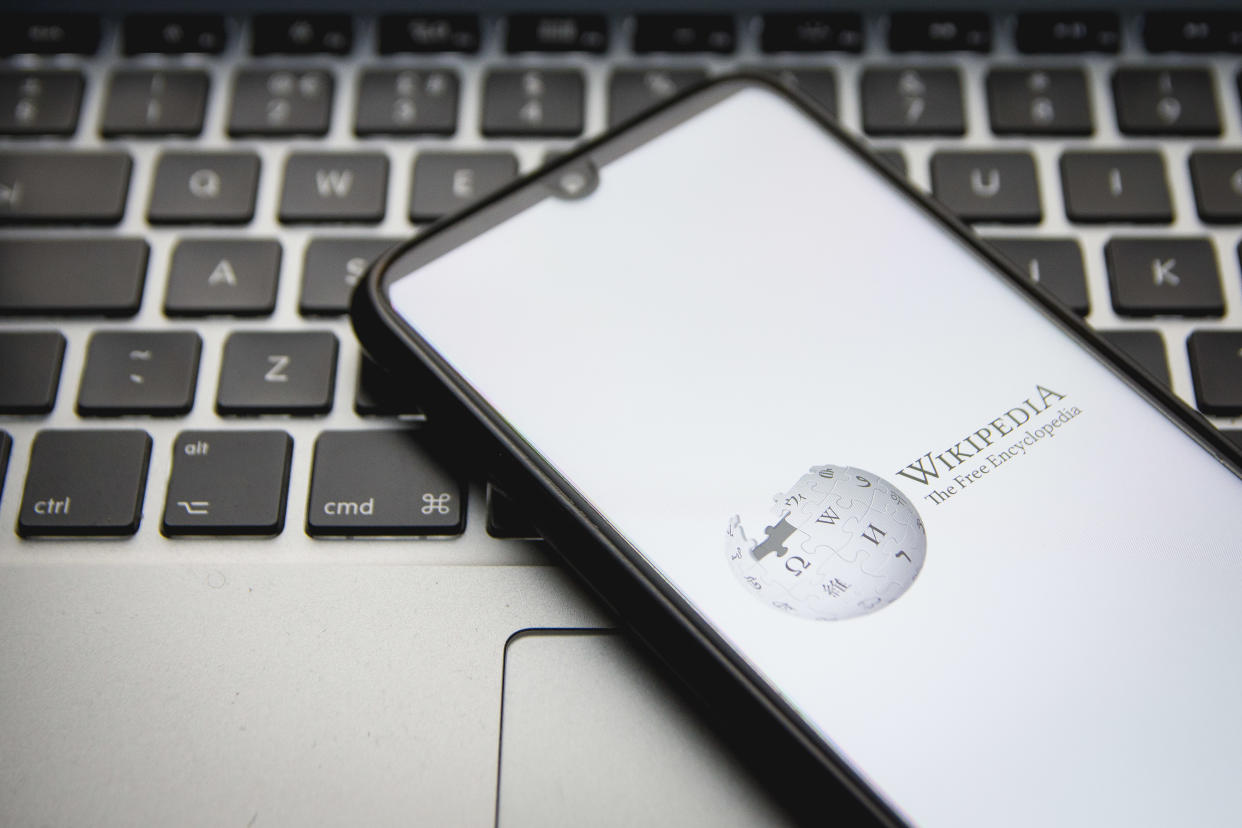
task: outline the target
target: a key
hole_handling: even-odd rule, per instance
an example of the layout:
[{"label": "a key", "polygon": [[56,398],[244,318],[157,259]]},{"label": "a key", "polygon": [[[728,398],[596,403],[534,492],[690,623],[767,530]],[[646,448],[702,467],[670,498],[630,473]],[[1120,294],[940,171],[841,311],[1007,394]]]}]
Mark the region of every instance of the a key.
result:
[{"label": "a key", "polygon": [[1171,384],[1166,350],[1162,334],[1157,330],[1130,330],[1099,331],[1101,336],[1136,362],[1146,371],[1168,388]]},{"label": "a key", "polygon": [[379,51],[382,55],[405,53],[437,53],[442,52],[473,53],[477,51],[480,43],[480,29],[478,17],[471,14],[399,14],[381,16],[379,23]]},{"label": "a key", "polygon": [[536,540],[542,538],[537,530],[530,524],[525,515],[508,495],[489,483],[486,492],[486,501],[487,511],[486,528],[489,535],[495,538]]},{"label": "a key", "polygon": [[162,530],[168,536],[197,535],[277,535],[283,530],[289,478],[292,439],[284,431],[186,431],[178,435],[173,447],[172,467],[165,502]]},{"label": "a key", "polygon": [[23,13],[0,15],[0,56],[20,54],[52,55],[59,54],[71,54],[92,55],[98,50],[101,36],[100,20],[96,15],[86,14]]},{"label": "a key", "polygon": [[1197,407],[1204,413],[1223,416],[1233,416],[1242,415],[1242,331],[1233,330],[1192,331],[1187,340],[1187,345]]},{"label": "a key", "polygon": [[931,159],[931,177],[934,196],[966,221],[989,221],[1019,223],[1038,223],[1042,217],[1034,159],[1026,152],[936,152]]},{"label": "a key", "polygon": [[1159,53],[1168,52],[1199,53],[1222,52],[1242,52],[1242,13],[1235,11],[1166,11],[1145,13],[1143,25],[1143,40],[1148,51]]},{"label": "a key", "polygon": [[284,54],[295,55],[314,54],[318,53],[340,55],[348,54],[352,46],[352,20],[347,14],[258,14],[252,20],[252,53],[256,55]]},{"label": "a key", "polygon": [[1189,68],[1170,69],[1122,68],[1113,74],[1113,88],[1118,126],[1123,133],[1145,135],[1219,135],[1221,128],[1210,70]]},{"label": "a key", "polygon": [[1160,314],[1174,314],[1192,316],[1219,316],[1224,314],[1224,302],[1214,249],[1209,239],[1167,238],[1113,238],[1104,246],[1113,305],[1118,314],[1133,316],[1148,316]]},{"label": "a key", "polygon": [[225,153],[203,153],[165,152],[159,159],[147,215],[150,222],[158,224],[173,223],[247,223],[253,216],[260,168],[258,155],[251,152]]},{"label": "a key", "polygon": [[0,414],[15,414],[20,415],[45,414],[51,411],[56,399],[66,339],[57,331],[9,331],[0,333]]},{"label": "a key", "polygon": [[193,405],[202,340],[197,334],[189,331],[139,332],[110,332],[95,333],[90,339],[78,394],[77,412],[85,416],[111,416],[127,414],[172,415],[188,413]]},{"label": "a key", "polygon": [[1060,162],[1062,186],[1066,212],[1071,221],[1087,223],[1116,222],[1167,223],[1173,221],[1173,210],[1166,179],[1163,156],[1155,152],[1110,152],[1075,151],[1063,153]]},{"label": "a key", "polygon": [[403,239],[396,238],[343,237],[339,238],[315,238],[310,241],[305,253],[299,310],[304,315],[335,315],[347,312],[353,288],[364,276],[372,261]]},{"label": "a key", "polygon": [[231,136],[273,136],[303,134],[324,135],[329,127],[335,80],[327,71],[316,69],[288,69],[272,70],[250,69],[237,72],[233,93],[233,102],[228,129]]},{"label": "a key", "polygon": [[143,430],[46,430],[38,433],[34,439],[17,526],[18,533],[24,537],[51,535],[133,535],[140,525],[151,446],[151,437]]},{"label": "a key", "polygon": [[1189,166],[1198,214],[1203,221],[1213,223],[1242,222],[1242,152],[1197,151],[1190,154]]},{"label": "a key", "polygon": [[419,444],[424,435],[418,430],[370,430],[366,431],[325,431],[316,441],[307,514],[307,532],[312,535],[456,535],[465,530],[465,486]]},{"label": "a key", "polygon": [[231,334],[225,343],[216,404],[217,412],[223,415],[294,414],[309,415],[329,412],[332,405],[338,344],[336,337],[328,332],[246,332]]},{"label": "a key", "polygon": [[1120,17],[1114,12],[1094,12],[1058,11],[1054,12],[1028,12],[1019,14],[1015,34],[1015,42],[1019,51],[1028,54],[1045,53],[1056,54],[1096,52],[1116,53],[1120,46]]},{"label": "a key", "polygon": [[77,125],[84,84],[81,72],[66,70],[0,72],[0,134],[15,135],[72,135]]},{"label": "a key", "polygon": [[129,154],[118,152],[0,152],[0,224],[9,223],[53,222],[115,224],[121,220],[124,212],[132,163]]},{"label": "a key", "polygon": [[244,316],[268,315],[274,310],[282,250],[279,241],[268,239],[187,239],[179,242],[173,251],[164,306],[165,313],[170,316],[199,316],[213,314]]},{"label": "a key", "polygon": [[837,111],[837,101],[836,78],[833,70],[825,68],[789,68],[773,67],[769,68],[752,68],[751,71],[764,72],[772,75],[785,86],[799,91],[811,98],[829,113],[835,115]]},{"label": "a key", "polygon": [[932,134],[961,135],[966,131],[960,77],[956,69],[940,68],[879,69],[864,70],[861,83],[863,127],[868,134],[902,135]]},{"label": "a key", "polygon": [[512,54],[527,52],[546,52],[550,53],[577,52],[601,54],[607,50],[608,44],[607,18],[601,14],[528,14],[510,14],[507,19],[506,50]]},{"label": "a key", "polygon": [[404,415],[416,415],[421,413],[415,393],[408,379],[392,374],[364,355],[359,358],[359,370],[355,393],[355,409],[358,414],[387,416]]},{"label": "a key", "polygon": [[122,34],[122,51],[127,55],[133,55],[150,53],[172,55],[195,53],[218,54],[223,51],[226,40],[225,22],[223,16],[214,14],[159,14],[131,14],[124,20]]},{"label": "a key", "polygon": [[576,136],[582,132],[584,124],[584,79],[577,70],[555,70],[529,69],[525,70],[498,70],[488,73],[484,81],[481,131],[488,136]]},{"label": "a key", "polygon": [[864,41],[861,15],[855,12],[806,13],[771,13],[762,15],[762,32],[760,38],[760,47],[766,53],[789,52],[814,52],[835,51],[861,53]]},{"label": "a key", "polygon": [[285,223],[310,222],[379,222],[384,216],[387,194],[388,158],[380,153],[295,153],[288,156],[278,217]]},{"label": "a key", "polygon": [[933,52],[966,51],[985,53],[991,49],[991,21],[985,12],[896,12],[890,15],[888,43],[892,52]]},{"label": "a key", "polygon": [[149,249],[145,241],[131,238],[110,238],[106,239],[68,238],[10,239],[0,239],[0,262],[4,262],[4,274],[0,281],[0,315],[72,315],[131,316],[137,313],[141,302]]},{"label": "a key", "polygon": [[208,90],[207,73],[196,70],[127,70],[116,72],[112,75],[100,129],[103,136],[130,135],[196,135],[201,133]]},{"label": "a key", "polygon": [[1090,309],[1082,251],[1077,241],[1072,239],[1026,238],[990,238],[986,240],[995,247],[1020,270],[1047,289],[1059,300],[1081,316],[1086,316]]},{"label": "a key", "polygon": [[640,69],[619,69],[614,72],[609,82],[609,127],[614,126],[646,110],[685,89],[707,78],[706,70],[696,68],[672,68],[653,67]]},{"label": "a key", "polygon": [[638,54],[661,52],[675,53],[708,52],[720,54],[732,53],[736,46],[736,31],[734,17],[726,14],[639,14],[634,17],[633,50]]},{"label": "a key", "polygon": [[986,83],[989,114],[992,129],[995,134],[1070,135],[1090,135],[1093,131],[1093,122],[1087,91],[1086,78],[1081,69],[995,69],[989,72]]},{"label": "a key", "polygon": [[455,72],[441,69],[407,70],[369,70],[363,72],[360,83],[355,122],[355,132],[359,135],[388,134],[422,134],[451,135],[456,131],[459,94],[459,79]]},{"label": "a key", "polygon": [[510,153],[470,153],[422,152],[417,155],[413,169],[410,203],[410,219],[415,222],[428,222],[456,211],[489,194],[516,178],[518,169],[516,157]]}]

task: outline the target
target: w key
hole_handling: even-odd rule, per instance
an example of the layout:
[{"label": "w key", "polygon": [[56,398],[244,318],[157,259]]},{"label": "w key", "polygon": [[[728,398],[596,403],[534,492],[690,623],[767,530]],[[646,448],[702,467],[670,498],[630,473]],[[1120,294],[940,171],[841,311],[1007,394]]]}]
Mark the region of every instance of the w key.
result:
[{"label": "w key", "polygon": [[284,185],[280,204],[280,221],[285,222],[334,222],[338,221],[379,222],[384,216],[387,190],[388,160],[384,155],[374,153],[360,154],[320,154],[298,153],[290,156],[286,164]]}]

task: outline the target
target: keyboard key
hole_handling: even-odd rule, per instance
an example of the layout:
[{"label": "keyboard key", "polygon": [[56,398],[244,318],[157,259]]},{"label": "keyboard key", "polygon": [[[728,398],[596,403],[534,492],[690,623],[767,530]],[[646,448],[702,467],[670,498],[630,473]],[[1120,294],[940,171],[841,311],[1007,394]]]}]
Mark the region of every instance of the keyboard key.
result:
[{"label": "keyboard key", "polygon": [[149,250],[145,240],[129,238],[90,239],[86,238],[42,238],[38,239],[0,239],[0,262],[4,263],[4,278],[0,278],[0,314],[132,316],[138,311],[141,302]]},{"label": "keyboard key", "polygon": [[365,70],[361,77],[354,130],[359,135],[388,134],[424,134],[451,135],[456,131],[459,94],[459,79],[455,72],[436,69],[423,70]]},{"label": "keyboard key", "polygon": [[483,107],[481,130],[486,136],[574,136],[582,133],[584,122],[584,81],[580,72],[573,70],[500,70],[491,72],[484,78]]},{"label": "keyboard key", "polygon": [[421,413],[413,387],[408,379],[393,374],[387,371],[377,363],[364,355],[359,358],[359,370],[355,393],[355,411],[361,415],[395,416],[400,415],[417,415]]},{"label": "keyboard key", "polygon": [[1019,14],[1015,34],[1015,41],[1019,51],[1028,54],[1044,53],[1051,54],[1080,53],[1091,52],[1116,53],[1120,46],[1120,24],[1118,15],[1113,12],[1086,12],[1064,11],[1060,12],[1030,12]]},{"label": "keyboard key", "polygon": [[68,431],[46,430],[38,433],[34,439],[17,528],[22,537],[53,535],[132,535],[137,531],[141,518],[151,446],[151,437],[143,430],[76,430]]},{"label": "keyboard key", "polygon": [[0,71],[0,134],[17,135],[70,135],[76,130],[84,85],[82,74],[76,71],[59,70],[55,71]]},{"label": "keyboard key", "polygon": [[522,511],[509,496],[489,483],[486,492],[487,517],[486,528],[489,535],[495,538],[536,540],[541,539],[539,532],[529,522]]},{"label": "keyboard key", "polygon": [[966,131],[960,78],[957,70],[945,68],[909,69],[873,69],[864,70],[861,83],[863,124],[866,132],[872,134],[934,134],[961,135]]},{"label": "keyboard key", "polygon": [[346,237],[342,238],[313,238],[305,251],[302,286],[299,308],[302,315],[334,315],[347,313],[353,288],[365,274],[372,261],[403,239],[397,238]]},{"label": "keyboard key", "polygon": [[1033,280],[1045,287],[1059,300],[1081,316],[1086,316],[1090,310],[1082,252],[1078,242],[1072,239],[1026,238],[990,238],[986,240]]},{"label": "keyboard key", "polygon": [[327,413],[332,405],[338,344],[336,337],[328,332],[271,333],[246,332],[230,334],[225,344],[216,405],[218,413],[224,415],[301,414],[305,415]]},{"label": "keyboard key", "polygon": [[882,160],[899,173],[900,177],[908,177],[908,166],[903,152],[899,149],[887,148],[889,149],[878,149],[874,150],[875,154]]},{"label": "keyboard key", "polygon": [[1216,223],[1242,222],[1242,152],[1229,152],[1196,151],[1190,155],[1189,165],[1198,213],[1202,221]]},{"label": "keyboard key", "polygon": [[229,122],[229,134],[233,136],[313,135],[325,135],[329,126],[334,88],[333,76],[324,70],[267,70],[251,69],[238,72],[235,80],[232,109]]},{"label": "keyboard key", "polygon": [[287,158],[279,214],[280,221],[287,223],[308,222],[379,222],[384,216],[387,194],[388,158],[380,153],[294,153]]},{"label": "keyboard key", "polygon": [[706,70],[694,68],[645,68],[641,69],[619,69],[612,74],[609,84],[609,107],[608,124],[612,127],[652,107],[689,87],[706,79]]},{"label": "keyboard key", "polygon": [[837,96],[835,72],[831,69],[809,68],[781,68],[777,67],[763,68],[755,67],[751,71],[770,73],[786,87],[800,91],[812,99],[830,114],[835,115],[837,111]]},{"label": "keyboard key", "polygon": [[119,152],[0,152],[0,224],[46,222],[115,224],[121,220],[124,212],[132,163],[130,155]]},{"label": "keyboard key", "polygon": [[1166,177],[1163,157],[1155,152],[1076,152],[1064,152],[1060,161],[1062,183],[1066,212],[1071,221],[1087,223],[1114,222],[1169,223],[1174,218]]},{"label": "keyboard key", "polygon": [[1123,68],[1113,74],[1113,87],[1118,125],[1122,132],[1129,134],[1154,135],[1220,135],[1221,128],[1210,71],[1206,69],[1151,69]]},{"label": "keyboard key", "polygon": [[608,46],[607,18],[601,14],[511,14],[507,19],[506,49],[509,53],[540,52],[556,53],[567,52],[604,53]]},{"label": "keyboard key", "polygon": [[456,211],[493,192],[516,178],[518,170],[516,157],[509,153],[468,153],[422,152],[416,157],[412,177],[410,205],[410,219],[415,222],[431,221]]},{"label": "keyboard key", "polygon": [[36,54],[40,55],[71,54],[92,55],[98,50],[101,34],[100,20],[95,15],[83,14],[24,13],[0,15],[0,56],[20,54]]},{"label": "keyboard key", "polygon": [[0,430],[0,493],[2,493],[7,471],[8,462],[11,450],[12,442],[10,435],[6,432]]},{"label": "keyboard key", "polygon": [[936,152],[931,159],[932,186],[935,197],[966,221],[988,221],[1022,223],[1038,223],[1042,217],[1034,160],[1028,152]]},{"label": "keyboard key", "polygon": [[159,159],[147,215],[149,221],[156,224],[177,223],[246,223],[252,220],[260,168],[258,155],[250,152],[228,153],[201,153],[165,152]]},{"label": "keyboard key", "polygon": [[133,55],[150,53],[172,55],[195,53],[218,54],[223,51],[226,40],[225,22],[223,16],[211,14],[136,14],[127,16],[123,24],[122,50],[125,55]]},{"label": "keyboard key", "polygon": [[367,431],[325,431],[316,441],[307,515],[307,532],[313,535],[455,535],[465,531],[465,487],[420,444],[421,432],[412,430],[371,430]]},{"label": "keyboard key", "polygon": [[126,332],[96,332],[90,339],[78,395],[77,412],[85,416],[109,416],[127,414],[173,415],[189,413],[194,401],[201,344],[199,336],[192,332]]},{"label": "keyboard key", "polygon": [[724,54],[732,53],[736,45],[735,20],[730,14],[637,14],[634,19],[633,51],[642,54],[658,52],[678,53],[705,52]]},{"label": "keyboard key", "polygon": [[967,51],[985,53],[991,50],[991,22],[987,14],[979,12],[897,12],[890,15],[888,43],[891,51],[898,52],[934,52]]},{"label": "keyboard key", "polygon": [[1219,52],[1242,52],[1242,13],[1219,11],[1165,11],[1161,12],[1149,12],[1144,16],[1143,31],[1144,43],[1148,51],[1160,53],[1167,52],[1200,53]]},{"label": "keyboard key", "polygon": [[997,134],[1017,134],[1090,135],[1093,131],[1093,123],[1084,72],[1078,69],[996,69],[989,72],[987,78],[987,98],[992,131]]},{"label": "keyboard key", "polygon": [[1158,330],[1132,330],[1099,331],[1100,335],[1111,344],[1125,353],[1156,379],[1167,387],[1172,386],[1163,336]]},{"label": "keyboard key", "polygon": [[269,239],[187,239],[179,242],[173,251],[164,306],[165,313],[170,316],[199,316],[213,314],[241,316],[268,315],[274,310],[282,250],[278,241]]},{"label": "keyboard key", "polygon": [[1214,249],[1208,239],[1165,238],[1139,239],[1115,239],[1105,245],[1105,254],[1114,309],[1121,315],[1142,316],[1173,314],[1192,316],[1219,316],[1224,314],[1224,302]]},{"label": "keyboard key", "polygon": [[379,19],[379,54],[448,52],[473,53],[479,49],[480,31],[478,16],[469,14],[444,14],[438,15],[416,14],[412,15],[384,15]]},{"label": "keyboard key", "polygon": [[101,125],[101,133],[106,136],[127,134],[150,135],[198,135],[202,129],[208,90],[207,73],[200,71],[145,71],[118,71],[112,76]]},{"label": "keyboard key", "polygon": [[46,414],[52,410],[57,394],[66,339],[59,332],[47,331],[0,332],[0,414]]},{"label": "keyboard key", "polygon": [[762,16],[761,50],[768,53],[785,52],[812,52],[835,51],[859,53],[863,46],[863,31],[861,14],[852,12],[828,12],[824,13],[770,13]]},{"label": "keyboard key", "polygon": [[1211,331],[1195,331],[1190,334],[1187,341],[1191,372],[1197,406],[1204,413],[1223,416],[1233,416],[1242,415],[1242,331],[1215,330]]},{"label": "keyboard key", "polygon": [[252,54],[257,55],[284,54],[290,55],[321,54],[345,55],[350,52],[353,37],[352,20],[348,14],[260,14],[253,17],[252,24]]},{"label": "keyboard key", "polygon": [[289,478],[292,439],[284,431],[184,431],[177,436],[173,449],[172,467],[166,497],[162,528],[165,535],[277,535],[283,530]]}]

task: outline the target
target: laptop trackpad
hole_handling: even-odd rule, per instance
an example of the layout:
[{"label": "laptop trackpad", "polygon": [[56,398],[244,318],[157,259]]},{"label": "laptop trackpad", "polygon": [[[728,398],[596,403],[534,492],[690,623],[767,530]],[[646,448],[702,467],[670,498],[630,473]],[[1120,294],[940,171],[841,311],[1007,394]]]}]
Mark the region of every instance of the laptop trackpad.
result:
[{"label": "laptop trackpad", "polygon": [[721,743],[620,634],[534,631],[515,636],[506,648],[500,762],[498,821],[500,827],[663,824],[678,825],[744,826],[785,824],[782,814]]}]

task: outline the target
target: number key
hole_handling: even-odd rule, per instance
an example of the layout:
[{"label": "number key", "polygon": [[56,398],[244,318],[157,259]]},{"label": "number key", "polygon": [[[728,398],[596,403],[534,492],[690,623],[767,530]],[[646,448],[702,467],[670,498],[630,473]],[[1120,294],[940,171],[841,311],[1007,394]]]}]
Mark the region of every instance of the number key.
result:
[{"label": "number key", "polygon": [[234,136],[255,135],[326,134],[329,125],[334,88],[333,76],[324,70],[243,70],[237,74],[234,88],[233,105],[229,123],[229,134]]},{"label": "number key", "polygon": [[870,134],[933,134],[962,135],[966,131],[960,77],[955,69],[943,68],[911,69],[867,69],[862,76],[862,110],[864,130]]},{"label": "number key", "polygon": [[0,134],[29,135],[71,135],[77,124],[84,83],[81,73],[74,71],[0,71]]},{"label": "number key", "polygon": [[1122,132],[1129,134],[1156,135],[1219,135],[1221,128],[1210,71],[1206,69],[1154,69],[1122,68],[1113,75],[1113,87],[1118,125]]},{"label": "number key", "polygon": [[494,70],[484,79],[483,108],[481,131],[488,136],[576,136],[582,132],[584,124],[584,79],[580,72],[569,70],[530,70]]},{"label": "number key", "polygon": [[987,100],[992,130],[997,134],[1038,134],[1089,135],[1094,130],[1084,73],[1078,69],[994,69],[987,76]]},{"label": "number key", "polygon": [[197,135],[202,129],[208,89],[207,74],[201,71],[118,71],[112,76],[100,131],[105,137],[126,134],[151,135]]},{"label": "number key", "polygon": [[355,125],[357,135],[390,134],[427,134],[450,135],[456,130],[459,93],[459,80],[457,74],[448,70],[431,69],[427,70],[370,70],[363,72],[360,82]]},{"label": "number key", "polygon": [[332,404],[338,343],[336,337],[330,332],[270,333],[247,332],[230,334],[225,344],[216,405],[217,411],[224,415],[251,415],[276,413],[299,414],[316,414],[329,412]]}]

